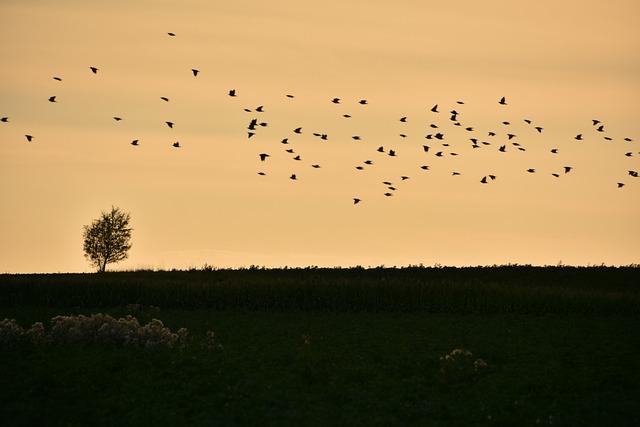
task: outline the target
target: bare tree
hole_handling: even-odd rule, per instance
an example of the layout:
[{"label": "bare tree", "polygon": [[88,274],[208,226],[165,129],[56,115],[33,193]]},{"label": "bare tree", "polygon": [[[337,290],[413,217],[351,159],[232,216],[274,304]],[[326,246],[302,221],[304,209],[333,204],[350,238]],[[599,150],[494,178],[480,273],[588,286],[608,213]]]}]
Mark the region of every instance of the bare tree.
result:
[{"label": "bare tree", "polygon": [[102,212],[100,218],[96,219],[89,225],[85,225],[83,235],[85,257],[97,268],[98,272],[104,272],[108,263],[114,263],[128,258],[128,252],[131,247],[130,241],[132,229],[129,228],[130,214],[125,212],[113,205],[110,212]]}]

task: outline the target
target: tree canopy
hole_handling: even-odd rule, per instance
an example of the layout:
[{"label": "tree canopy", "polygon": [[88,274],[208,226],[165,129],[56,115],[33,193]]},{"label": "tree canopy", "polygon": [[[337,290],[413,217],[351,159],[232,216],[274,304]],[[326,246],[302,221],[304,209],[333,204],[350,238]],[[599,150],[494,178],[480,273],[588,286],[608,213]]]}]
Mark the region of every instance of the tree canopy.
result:
[{"label": "tree canopy", "polygon": [[86,257],[99,272],[105,272],[107,264],[122,261],[128,257],[128,252],[131,247],[130,241],[132,229],[129,226],[130,214],[116,207],[112,207],[109,212],[102,212],[100,218],[96,219],[89,225],[85,225],[83,235],[84,242],[83,247]]}]

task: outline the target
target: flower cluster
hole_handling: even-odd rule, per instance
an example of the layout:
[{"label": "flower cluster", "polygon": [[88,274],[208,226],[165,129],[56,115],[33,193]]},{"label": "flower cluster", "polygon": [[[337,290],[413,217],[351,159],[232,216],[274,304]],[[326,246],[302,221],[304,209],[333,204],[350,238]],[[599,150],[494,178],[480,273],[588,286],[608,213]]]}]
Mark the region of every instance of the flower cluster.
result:
[{"label": "flower cluster", "polygon": [[440,358],[441,367],[440,372],[445,383],[454,383],[466,381],[473,379],[479,375],[480,373],[488,368],[488,364],[483,359],[474,359],[473,355],[469,350],[457,348]]},{"label": "flower cluster", "polygon": [[116,345],[149,349],[181,347],[185,345],[188,337],[188,329],[182,328],[174,333],[158,319],[154,319],[146,325],[141,325],[135,317],[129,315],[124,318],[117,319],[105,314],[100,313],[87,316],[82,315],[72,316],[57,316],[51,319],[51,329],[47,332],[42,323],[38,322],[28,329],[24,329],[13,319],[5,319],[0,322],[0,348],[11,348],[23,343],[28,343],[37,345],[46,344],[58,345],[63,344],[97,344]]}]

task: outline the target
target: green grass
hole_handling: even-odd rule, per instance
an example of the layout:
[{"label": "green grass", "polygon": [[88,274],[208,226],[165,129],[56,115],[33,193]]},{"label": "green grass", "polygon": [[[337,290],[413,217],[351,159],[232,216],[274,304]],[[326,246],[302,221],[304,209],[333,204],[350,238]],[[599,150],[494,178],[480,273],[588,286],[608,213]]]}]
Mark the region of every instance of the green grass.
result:
[{"label": "green grass", "polygon": [[[24,348],[0,351],[0,419],[3,425],[487,425],[640,425],[640,322],[638,298],[638,269],[593,269],[507,267],[494,269],[332,270],[221,271],[116,273],[95,275],[0,276],[0,318],[15,318],[24,326],[62,314],[105,312],[118,317],[126,314],[126,303],[158,304],[160,312],[142,311],[139,316],[142,322],[157,316],[173,329],[188,327],[194,341],[184,350],[149,351],[99,346]],[[461,346],[489,364],[485,374],[454,384],[445,383],[441,377],[439,357]],[[214,330],[224,350],[211,352],[200,346],[207,330]],[[311,337],[310,345],[304,345],[303,333]]]}]

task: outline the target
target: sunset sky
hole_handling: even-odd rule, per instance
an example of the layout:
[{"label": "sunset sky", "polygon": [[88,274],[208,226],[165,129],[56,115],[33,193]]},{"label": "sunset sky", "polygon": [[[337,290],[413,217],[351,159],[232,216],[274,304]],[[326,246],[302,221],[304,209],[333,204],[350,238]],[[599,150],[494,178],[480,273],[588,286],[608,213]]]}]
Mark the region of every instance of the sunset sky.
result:
[{"label": "sunset sky", "polygon": [[[320,1],[113,0],[109,2],[4,0],[0,4],[0,117],[9,117],[0,127],[0,272],[47,272],[92,271],[82,252],[82,227],[114,204],[132,214],[133,240],[129,259],[110,269],[249,266],[321,266],[434,264],[465,265],[516,263],[545,264],[627,264],[640,262],[640,179],[629,176],[628,170],[640,171],[640,4],[636,1]],[[269,124],[247,140],[247,124],[254,117]],[[469,137],[492,143],[473,150]],[[459,112],[460,128],[448,119],[453,108]],[[397,151],[396,158],[375,151],[380,146]],[[443,141],[424,139],[437,131],[446,135]],[[601,120],[606,131],[597,133],[591,119]],[[485,185],[479,180],[490,173],[498,178]],[[366,159],[374,162],[361,171],[354,169]],[[313,136],[313,131],[328,134],[327,142]],[[264,113],[242,111],[264,105]],[[263,163],[258,159],[259,152],[272,155]],[[388,190],[382,181],[391,181],[397,190]],[[437,103],[441,113],[429,111]],[[504,95],[508,105],[497,104]],[[518,135],[509,142],[506,133]]]}]

